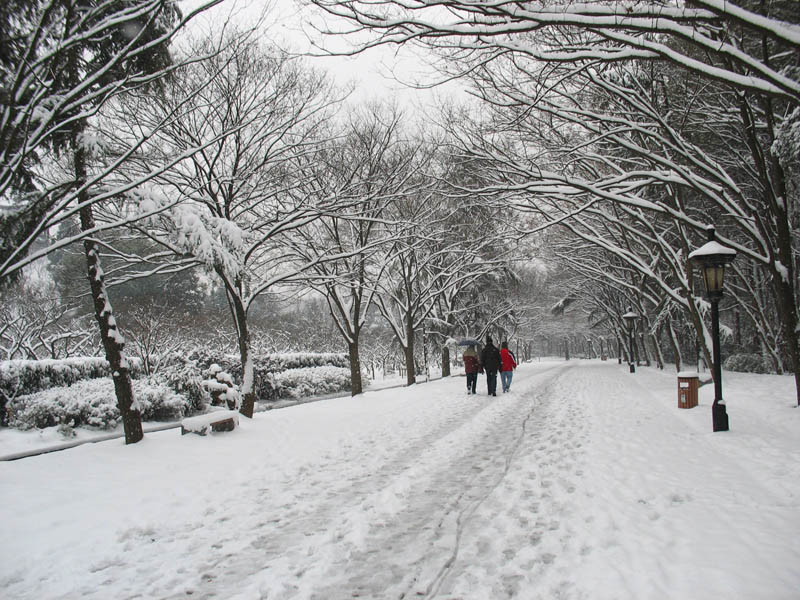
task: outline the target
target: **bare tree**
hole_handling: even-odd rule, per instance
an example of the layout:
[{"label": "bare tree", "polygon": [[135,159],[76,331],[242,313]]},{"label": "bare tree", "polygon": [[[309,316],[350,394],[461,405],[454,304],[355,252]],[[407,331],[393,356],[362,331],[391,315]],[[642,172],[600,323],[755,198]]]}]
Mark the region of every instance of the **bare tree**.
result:
[{"label": "bare tree", "polygon": [[[705,78],[713,78],[739,89],[800,102],[800,83],[781,68],[791,57],[775,61],[764,55],[761,44],[739,45],[739,30],[768,45],[774,59],[785,49],[799,47],[796,4],[791,0],[760,2],[717,0],[694,0],[685,4],[668,0],[644,0],[633,3],[595,1],[567,4],[539,0],[523,3],[478,3],[467,0],[454,0],[446,3],[446,11],[441,10],[442,2],[430,0],[407,2],[400,0],[309,0],[327,13],[346,19],[354,26],[348,31],[354,38],[366,32],[373,34],[357,45],[358,49],[383,44],[419,43],[440,51],[451,59],[468,58],[484,64],[507,55],[525,56],[543,62],[592,62],[612,63],[639,59],[668,61]],[[580,45],[564,49],[550,44],[567,31],[580,31],[584,36]]]},{"label": "bare tree", "polygon": [[[14,0],[6,4],[0,16],[12,35],[2,37],[2,87],[4,98],[0,123],[0,199],[10,207],[0,213],[3,244],[0,248],[0,277],[6,278],[37,258],[53,250],[52,246],[26,256],[34,243],[48,229],[78,215],[82,233],[64,244],[83,239],[93,301],[106,357],[109,361],[127,443],[135,443],[143,437],[141,417],[133,395],[128,363],[107,292],[96,243],[91,237],[96,231],[92,206],[110,197],[101,184],[139,146],[135,143],[109,168],[92,173],[89,122],[109,100],[132,89],[152,86],[169,74],[173,67],[167,44],[189,19],[218,2],[210,1],[184,17],[172,2],[164,0],[123,0],[111,3],[94,0],[37,0],[25,3]],[[64,156],[64,177],[47,184],[40,163]]]},{"label": "bare tree", "polygon": [[[153,178],[154,186],[138,189],[134,210],[159,214],[136,229],[161,247],[161,252],[144,258],[141,269],[147,270],[151,261],[173,270],[200,264],[219,279],[226,292],[243,368],[241,413],[252,417],[255,402],[251,342],[248,314],[256,299],[275,286],[289,282],[311,266],[297,265],[280,240],[290,232],[307,226],[336,205],[339,199],[310,192],[309,178],[313,178],[316,155],[327,132],[323,125],[336,98],[322,77],[280,51],[234,35],[229,45],[213,58],[180,71],[160,93],[133,98],[137,110],[125,110],[127,127],[117,135],[128,136],[170,117],[170,125],[145,147],[134,168],[128,163],[126,176],[135,181],[155,164],[169,163],[173,155],[181,156],[185,147],[203,147],[202,152],[192,154]],[[213,41],[205,40],[197,50],[206,54]],[[185,106],[181,99],[191,95],[193,106]],[[130,205],[123,203],[119,210],[128,210]]]},{"label": "bare tree", "polygon": [[[487,234],[474,239],[469,201],[448,199],[438,183],[421,189],[419,194],[393,204],[393,212],[397,225],[389,234],[390,243],[385,250],[388,264],[385,277],[379,283],[376,305],[391,328],[405,356],[408,386],[415,383],[415,338],[418,331],[436,315],[438,324],[447,323],[452,311],[460,310],[456,296],[463,295],[465,304],[469,305],[481,280],[501,270],[506,263],[506,252],[495,247],[494,238]],[[492,313],[495,318],[500,314],[499,310]],[[480,201],[476,200],[477,205],[482,208]]]},{"label": "bare tree", "polygon": [[73,318],[74,309],[59,298],[51,282],[46,281],[36,282],[23,277],[0,291],[0,356],[3,360],[20,359],[64,358],[85,352],[92,344],[93,336],[86,323]]},{"label": "bare tree", "polygon": [[222,0],[206,0],[184,16],[169,0],[123,0],[113,3],[90,0],[9,0],[0,5],[0,19],[7,34],[0,41],[0,93],[4,99],[0,104],[0,230],[0,278],[5,278],[46,254],[97,232],[87,231],[43,248],[31,249],[46,231],[75,217],[82,208],[100,203],[126,190],[102,188],[104,183],[123,161],[158,130],[145,132],[104,168],[92,173],[79,185],[65,173],[55,180],[46,176],[50,164],[72,144],[86,150],[96,147],[96,138],[85,128],[107,102],[133,88],[155,85],[179,65],[169,59],[166,47],[190,20]]},{"label": "bare tree", "polygon": [[176,326],[175,310],[164,306],[159,306],[156,301],[152,301],[149,306],[135,308],[128,313],[129,327],[124,332],[129,340],[132,353],[141,361],[143,373],[149,376],[155,374],[161,365],[163,360],[172,354],[183,351],[187,349],[189,336],[180,327]]},{"label": "bare tree", "polygon": [[312,264],[307,283],[325,297],[331,315],[347,346],[350,362],[352,395],[358,395],[364,390],[361,374],[360,340],[378,285],[389,263],[380,248],[391,243],[384,233],[392,227],[390,205],[414,192],[419,182],[419,145],[405,138],[402,126],[403,115],[397,108],[372,107],[352,113],[339,139],[328,147],[318,158],[326,167],[319,169],[315,186],[320,193],[349,199],[346,207],[322,218],[311,226],[296,230],[290,238],[289,250],[296,253],[301,264]]},{"label": "bare tree", "polygon": [[[562,155],[568,168],[545,172],[538,160],[521,161],[512,189],[522,190],[527,180],[538,195],[558,187],[560,199],[584,195],[584,208],[599,198],[663,213],[695,230],[707,223],[707,206],[717,207],[711,214],[734,221],[725,241],[770,272],[775,300],[800,394],[800,348],[798,344],[797,255],[793,191],[787,171],[796,143],[790,133],[800,117],[800,78],[796,77],[798,48],[796,3],[784,1],[737,3],[703,0],[683,4],[664,0],[629,3],[590,2],[553,6],[546,2],[487,4],[457,1],[448,3],[444,13],[435,2],[347,2],[312,0],[315,4],[356,24],[356,31],[369,30],[375,34],[367,44],[419,42],[442,54],[452,76],[470,74],[478,83],[476,95],[518,115],[540,110],[543,123],[558,117],[589,130],[582,146],[569,144]],[[656,106],[640,91],[659,95],[656,85],[636,90],[643,63],[690,74],[697,83],[693,100],[712,90],[717,114],[732,117],[744,145],[741,156],[747,163],[743,179],[706,156],[702,143],[690,139],[667,117],[675,106]],[[615,98],[607,115],[598,116],[597,105],[580,102],[582,86],[588,85]],[[605,74],[626,71],[620,65],[631,65],[632,78],[611,79]],[[646,192],[654,186],[674,189],[654,199]],[[583,149],[580,169],[574,169],[574,152]],[[701,198],[695,217],[684,209]],[[611,161],[598,149],[616,148]],[[665,87],[666,79],[657,75],[650,79]],[[557,141],[569,142],[550,125]]]}]

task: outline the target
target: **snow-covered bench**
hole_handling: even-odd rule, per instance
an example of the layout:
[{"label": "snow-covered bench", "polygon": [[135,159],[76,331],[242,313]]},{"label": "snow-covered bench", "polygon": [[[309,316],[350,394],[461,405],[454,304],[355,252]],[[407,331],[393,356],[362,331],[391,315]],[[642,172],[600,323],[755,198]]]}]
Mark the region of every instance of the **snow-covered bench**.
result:
[{"label": "snow-covered bench", "polygon": [[190,433],[196,433],[200,435],[206,435],[210,432],[217,432],[232,431],[239,425],[239,415],[238,411],[232,410],[220,410],[197,416],[183,419],[181,423],[181,436]]}]

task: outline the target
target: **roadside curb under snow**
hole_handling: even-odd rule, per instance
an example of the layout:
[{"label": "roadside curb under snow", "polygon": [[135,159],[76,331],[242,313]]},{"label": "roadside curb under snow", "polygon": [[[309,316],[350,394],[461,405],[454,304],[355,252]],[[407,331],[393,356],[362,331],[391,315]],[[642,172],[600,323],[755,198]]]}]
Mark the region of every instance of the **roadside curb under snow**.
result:
[{"label": "roadside curb under snow", "polygon": [[[124,432],[114,432],[80,440],[18,452],[0,456],[0,462],[11,461],[69,449],[89,443],[94,443],[116,439],[124,437]],[[285,400],[267,404],[257,405],[255,412],[265,412],[323,400],[351,396],[348,392],[295,400]],[[182,422],[179,421],[143,427],[144,434],[180,428]],[[402,385],[390,386],[378,389],[390,389],[396,387],[406,387]],[[416,384],[425,383],[424,380]],[[435,381],[432,377],[429,381]]]}]

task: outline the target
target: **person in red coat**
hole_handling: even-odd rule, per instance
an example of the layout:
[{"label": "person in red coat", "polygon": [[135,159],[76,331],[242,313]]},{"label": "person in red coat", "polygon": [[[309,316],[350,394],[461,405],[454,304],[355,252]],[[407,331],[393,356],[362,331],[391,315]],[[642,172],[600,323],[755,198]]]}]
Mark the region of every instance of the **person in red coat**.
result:
[{"label": "person in red coat", "polygon": [[464,351],[463,356],[464,364],[467,380],[467,393],[475,394],[478,374],[482,369],[480,364],[479,357],[474,344],[472,344]]},{"label": "person in red coat", "polygon": [[504,393],[510,391],[510,387],[513,375],[513,372],[517,365],[514,355],[508,348],[508,341],[503,341],[501,345],[500,355],[501,361],[501,368],[500,372],[502,388]]}]

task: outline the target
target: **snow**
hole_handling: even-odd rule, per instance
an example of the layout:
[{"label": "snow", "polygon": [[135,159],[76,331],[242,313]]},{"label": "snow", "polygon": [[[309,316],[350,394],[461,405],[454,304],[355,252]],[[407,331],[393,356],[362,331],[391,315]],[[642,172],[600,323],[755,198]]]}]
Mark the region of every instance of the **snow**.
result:
[{"label": "snow", "polygon": [[789,284],[789,277],[788,270],[785,265],[784,265],[777,259],[774,264],[776,271],[780,275],[782,279],[785,284]]},{"label": "snow", "polygon": [[243,372],[244,376],[242,387],[243,393],[252,393],[254,388],[254,365],[252,353],[247,355],[247,360],[244,366]]},{"label": "snow", "polygon": [[200,437],[169,430],[150,434],[131,447],[116,439],[0,464],[4,500],[0,505],[0,587],[8,598],[184,598],[268,599],[313,598],[570,599],[678,598],[688,600],[796,599],[800,583],[800,466],[795,455],[800,418],[792,377],[725,373],[722,379],[732,431],[711,433],[712,386],[700,387],[698,408],[678,410],[676,373],[642,367],[634,374],[614,362],[572,360],[520,365],[510,393],[487,398],[483,378],[477,396],[466,395],[463,376],[259,413],[232,432]]},{"label": "snow", "polygon": [[77,141],[80,146],[91,156],[101,156],[104,150],[104,144],[102,139],[97,133],[85,132],[79,133]]},{"label": "snow", "polygon": [[699,248],[690,253],[688,257],[690,260],[697,257],[713,255],[726,255],[735,257],[737,253],[734,249],[725,246],[716,241],[709,241]]},{"label": "snow", "polygon": [[234,424],[234,428],[239,426],[239,412],[235,410],[223,410],[221,411],[214,411],[200,416],[186,418],[181,421],[181,426],[184,431],[197,433],[205,435],[211,432],[212,424],[231,419]]}]

